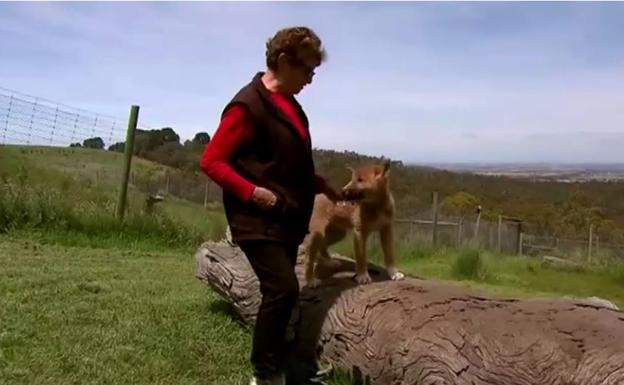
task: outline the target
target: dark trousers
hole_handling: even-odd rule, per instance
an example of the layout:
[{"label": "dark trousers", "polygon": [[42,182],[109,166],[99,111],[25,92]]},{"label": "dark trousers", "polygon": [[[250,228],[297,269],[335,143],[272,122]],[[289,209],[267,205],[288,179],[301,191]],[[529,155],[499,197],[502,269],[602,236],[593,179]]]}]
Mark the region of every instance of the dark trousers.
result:
[{"label": "dark trousers", "polygon": [[262,299],[257,316],[252,343],[251,361],[255,375],[259,378],[267,378],[283,370],[283,366],[286,350],[286,344],[285,337],[286,329],[299,294],[299,285],[294,271],[298,250],[298,245],[289,245],[278,242],[260,240],[240,242],[239,246],[246,256],[259,280]]}]

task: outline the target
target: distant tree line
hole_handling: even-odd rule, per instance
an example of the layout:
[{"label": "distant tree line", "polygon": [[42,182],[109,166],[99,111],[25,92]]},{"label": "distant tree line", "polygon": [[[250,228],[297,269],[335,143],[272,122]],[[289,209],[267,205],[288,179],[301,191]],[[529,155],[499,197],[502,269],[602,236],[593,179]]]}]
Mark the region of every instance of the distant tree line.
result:
[{"label": "distant tree line", "polygon": [[[400,161],[392,161],[391,172],[391,186],[401,216],[407,217],[415,215],[431,208],[432,192],[438,192],[442,211],[448,215],[463,217],[473,214],[478,206],[482,207],[483,219],[495,220],[499,214],[519,218],[524,221],[526,230],[539,234],[575,238],[586,238],[589,225],[593,225],[601,240],[624,243],[624,182],[601,182],[597,181],[572,183],[533,181],[500,176],[485,176],[462,172],[454,172],[413,165],[407,165]],[[204,148],[211,138],[207,132],[199,132],[191,139],[181,143],[179,135],[170,127],[152,130],[137,130],[134,149],[134,155],[177,169],[183,174],[199,175],[199,159]],[[340,151],[314,149],[314,158],[318,173],[325,176],[336,187],[344,185],[351,176],[346,166],[355,166],[359,164],[385,161],[389,158],[368,156],[349,151]],[[104,142],[100,137],[85,139],[82,144],[75,143],[70,146],[104,149]],[[108,151],[124,152],[124,141],[109,146]]]},{"label": "distant tree line", "polygon": [[[161,129],[145,130],[139,129],[136,130],[133,154],[142,158],[147,159],[165,165],[183,170],[195,172],[199,170],[198,163],[198,157],[209,142],[211,138],[209,134],[205,132],[199,132],[195,134],[192,140],[187,140],[181,143],[179,135],[170,127],[166,127]],[[82,143],[72,143],[69,147],[82,147],[103,150],[105,147],[104,141],[99,137],[85,139]],[[125,152],[125,142],[118,142],[108,146],[108,151]]]}]

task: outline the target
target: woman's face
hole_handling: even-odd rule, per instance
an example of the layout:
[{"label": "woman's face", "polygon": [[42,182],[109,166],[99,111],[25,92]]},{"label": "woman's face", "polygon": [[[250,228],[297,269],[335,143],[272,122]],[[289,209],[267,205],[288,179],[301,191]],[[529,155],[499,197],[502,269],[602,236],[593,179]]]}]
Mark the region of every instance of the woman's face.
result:
[{"label": "woman's face", "polygon": [[315,73],[314,71],[319,64],[318,60],[313,54],[302,54],[300,58],[293,58],[282,52],[278,58],[278,67],[277,74],[281,82],[282,92],[293,95],[297,94],[308,84],[310,84]]}]

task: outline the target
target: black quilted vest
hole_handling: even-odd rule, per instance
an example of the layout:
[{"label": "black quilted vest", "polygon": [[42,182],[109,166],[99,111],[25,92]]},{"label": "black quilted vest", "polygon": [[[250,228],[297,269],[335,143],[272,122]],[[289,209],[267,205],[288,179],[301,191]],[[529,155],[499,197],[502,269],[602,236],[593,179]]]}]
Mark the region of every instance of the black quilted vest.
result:
[{"label": "black quilted vest", "polygon": [[[246,108],[254,122],[253,139],[249,144],[239,149],[232,158],[231,164],[235,171],[254,184],[272,190],[278,197],[278,204],[270,211],[259,209],[252,202],[244,203],[231,194],[223,191],[223,204],[234,242],[258,239],[266,239],[300,244],[307,232],[315,195],[314,177],[315,171],[310,140],[305,141],[291,122],[273,103],[267,90],[261,80],[263,73],[259,72],[253,78],[250,83],[240,89],[223,110],[223,115],[232,105],[240,105]],[[309,138],[308,120],[300,104],[292,98]]]}]

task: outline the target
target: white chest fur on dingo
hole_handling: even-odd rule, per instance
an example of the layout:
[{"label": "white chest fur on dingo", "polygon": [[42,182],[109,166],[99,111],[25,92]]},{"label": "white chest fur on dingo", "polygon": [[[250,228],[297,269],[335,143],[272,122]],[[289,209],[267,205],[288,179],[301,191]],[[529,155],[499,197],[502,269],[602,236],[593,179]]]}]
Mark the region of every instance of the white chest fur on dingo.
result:
[{"label": "white chest fur on dingo", "polygon": [[[355,279],[358,284],[367,284],[371,282],[367,267],[368,261],[366,252],[367,239],[372,232],[379,232],[387,272],[393,280],[400,280],[405,276],[395,268],[394,249],[393,224],[395,208],[394,199],[389,188],[389,169],[390,163],[386,162],[382,165],[371,165],[361,166],[355,169],[349,168],[352,172],[351,181],[342,189],[346,199],[357,198],[357,202],[353,201],[341,201],[333,204],[324,194],[318,194],[315,199],[314,209],[310,222],[309,233],[305,243],[307,255],[305,278],[307,286],[316,288],[320,283],[316,271],[316,263],[331,263],[328,247],[342,240],[348,231],[353,231],[353,242],[356,265]],[[321,253],[321,259],[317,260],[317,253]]]}]

